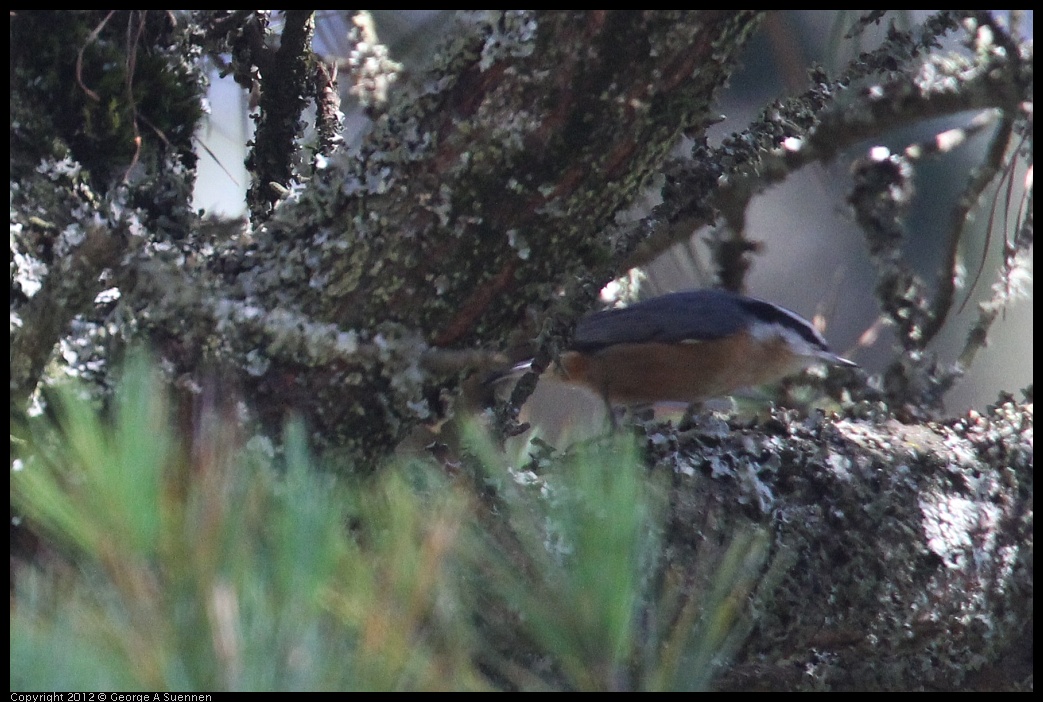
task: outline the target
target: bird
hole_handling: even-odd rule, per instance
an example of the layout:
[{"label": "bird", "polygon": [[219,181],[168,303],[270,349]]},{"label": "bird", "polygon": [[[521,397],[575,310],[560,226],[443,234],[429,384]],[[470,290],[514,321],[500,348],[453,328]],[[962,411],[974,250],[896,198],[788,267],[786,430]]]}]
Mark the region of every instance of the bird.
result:
[{"label": "bird", "polygon": [[[610,408],[614,403],[631,406],[664,402],[696,403],[730,394],[739,389],[774,382],[819,362],[844,367],[857,367],[856,363],[834,353],[813,324],[791,310],[763,300],[718,289],[697,289],[661,295],[624,307],[596,312],[579,320],[570,347],[561,356],[554,371],[558,379],[589,388],[601,396]],[[529,361],[514,368],[524,370]]]}]

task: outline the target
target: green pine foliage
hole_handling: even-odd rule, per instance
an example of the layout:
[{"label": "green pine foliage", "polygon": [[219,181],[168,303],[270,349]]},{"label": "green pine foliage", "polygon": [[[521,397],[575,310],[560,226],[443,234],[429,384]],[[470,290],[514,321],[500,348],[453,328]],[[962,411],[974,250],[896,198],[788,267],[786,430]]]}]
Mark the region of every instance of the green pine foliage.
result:
[{"label": "green pine foliage", "polygon": [[279,450],[258,439],[245,441],[227,420],[206,416],[190,441],[176,435],[169,405],[146,362],[132,361],[109,409],[98,410],[74,387],[58,392],[56,418],[36,420],[16,436],[11,479],[15,530],[41,535],[32,555],[22,555],[12,573],[11,690],[302,690],[697,689],[709,686],[713,673],[741,643],[746,630],[745,602],[766,562],[769,541],[761,532],[737,536],[702,587],[689,566],[670,562],[663,549],[666,487],[649,473],[634,442],[616,437],[597,441],[564,455],[544,450],[538,459],[511,462],[474,428],[468,431],[459,472],[416,458],[371,475],[346,478],[343,470],[325,472],[309,454],[303,429],[291,422]]}]

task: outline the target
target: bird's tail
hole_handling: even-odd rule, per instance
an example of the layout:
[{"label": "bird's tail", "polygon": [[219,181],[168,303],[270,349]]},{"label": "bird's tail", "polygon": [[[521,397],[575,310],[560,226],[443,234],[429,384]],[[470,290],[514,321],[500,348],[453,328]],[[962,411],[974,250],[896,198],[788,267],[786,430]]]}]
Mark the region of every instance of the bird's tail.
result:
[{"label": "bird's tail", "polygon": [[520,375],[531,370],[532,364],[534,359],[530,358],[517,363],[510,367],[491,372],[484,380],[484,384],[488,386],[492,386],[511,378],[515,378]]}]

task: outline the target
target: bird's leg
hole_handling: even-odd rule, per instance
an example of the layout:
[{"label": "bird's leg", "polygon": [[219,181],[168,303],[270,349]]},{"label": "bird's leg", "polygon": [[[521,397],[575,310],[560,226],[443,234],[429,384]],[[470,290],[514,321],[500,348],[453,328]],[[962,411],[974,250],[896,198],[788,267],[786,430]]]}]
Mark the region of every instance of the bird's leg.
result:
[{"label": "bird's leg", "polygon": [[695,422],[695,416],[703,410],[704,404],[702,401],[697,401],[689,404],[686,408],[678,425],[678,429],[692,426]]},{"label": "bird's leg", "polygon": [[618,429],[618,422],[616,416],[615,410],[606,392],[601,394],[610,427],[610,433],[615,434]]}]

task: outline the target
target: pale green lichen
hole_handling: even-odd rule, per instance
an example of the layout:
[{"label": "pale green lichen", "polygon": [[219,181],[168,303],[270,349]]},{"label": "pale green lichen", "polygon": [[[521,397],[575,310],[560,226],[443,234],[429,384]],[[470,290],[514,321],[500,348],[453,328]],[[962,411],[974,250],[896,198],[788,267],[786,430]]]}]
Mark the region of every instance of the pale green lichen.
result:
[{"label": "pale green lichen", "polygon": [[677,474],[667,554],[678,559],[702,539],[699,524],[714,523],[714,533],[726,533],[751,520],[770,523],[777,535],[776,547],[792,564],[759,610],[757,625],[738,666],[756,661],[786,661],[787,666],[803,666],[805,676],[789,676],[780,668],[764,667],[762,683],[782,689],[961,689],[980,666],[1005,665],[1031,612],[1032,492],[1032,407],[1005,398],[985,414],[972,412],[945,425],[903,425],[883,416],[835,421],[778,412],[761,425],[698,414],[693,425],[679,431],[660,424],[648,425],[650,461]]},{"label": "pale green lichen", "polygon": [[481,58],[478,65],[482,71],[488,70],[493,64],[502,59],[513,59],[529,57],[534,51],[538,25],[535,13],[528,11],[511,10],[502,12],[496,11],[486,11],[484,19],[490,29],[481,49]]}]

